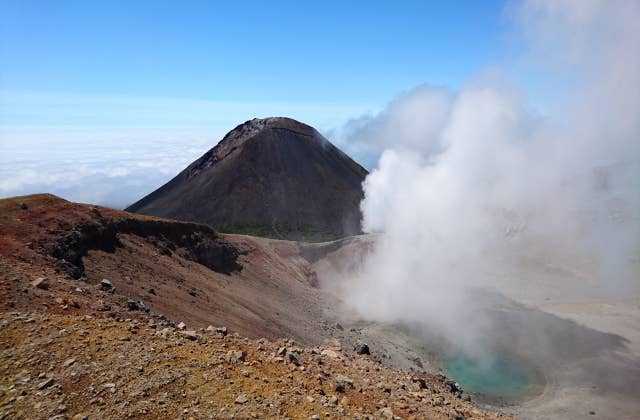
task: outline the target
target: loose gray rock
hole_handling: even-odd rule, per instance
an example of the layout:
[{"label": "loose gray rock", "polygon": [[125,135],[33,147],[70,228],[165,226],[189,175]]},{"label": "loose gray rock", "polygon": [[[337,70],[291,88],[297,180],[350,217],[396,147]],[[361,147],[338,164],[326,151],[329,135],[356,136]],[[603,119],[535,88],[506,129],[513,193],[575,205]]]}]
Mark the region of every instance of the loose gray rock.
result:
[{"label": "loose gray rock", "polygon": [[42,390],[48,388],[54,384],[54,379],[52,378],[48,378],[42,382],[38,384],[37,388],[40,390]]},{"label": "loose gray rock", "polygon": [[191,330],[187,331],[181,331],[180,334],[186,338],[192,341],[196,341],[201,339],[203,337],[195,332],[197,331]]},{"label": "loose gray rock", "polygon": [[369,347],[366,343],[362,342],[357,342],[354,348],[354,350],[357,354],[364,355],[362,354],[371,355]]},{"label": "loose gray rock", "polygon": [[335,391],[340,392],[345,392],[346,387],[348,386],[352,388],[354,387],[354,384],[352,379],[344,375],[340,374],[336,374],[334,377],[335,385]]},{"label": "loose gray rock", "polygon": [[226,361],[229,363],[239,363],[244,362],[246,357],[246,353],[244,351],[236,350],[230,350],[226,355]]},{"label": "loose gray rock", "polygon": [[385,419],[392,419],[394,418],[394,414],[391,408],[387,407],[380,409],[378,413],[379,417]]},{"label": "loose gray rock", "polygon": [[102,279],[100,285],[100,289],[104,291],[111,292],[115,291],[115,288],[111,282],[107,279]]},{"label": "loose gray rock", "polygon": [[235,399],[234,403],[239,404],[244,404],[248,402],[249,400],[247,395],[245,394],[241,394]]},{"label": "loose gray rock", "polygon": [[299,360],[297,358],[294,353],[293,353],[289,351],[286,354],[287,357],[290,363],[294,364],[295,366],[299,366],[300,364]]}]

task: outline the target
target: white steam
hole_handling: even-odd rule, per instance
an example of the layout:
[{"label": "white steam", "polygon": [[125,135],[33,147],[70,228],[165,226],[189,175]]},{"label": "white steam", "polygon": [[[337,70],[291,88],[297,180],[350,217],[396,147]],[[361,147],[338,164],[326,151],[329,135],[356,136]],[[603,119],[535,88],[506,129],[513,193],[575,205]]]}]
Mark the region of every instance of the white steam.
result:
[{"label": "white steam", "polygon": [[481,310],[485,304],[474,291],[478,288],[492,288],[519,298],[523,290],[533,291],[522,299],[534,301],[558,293],[568,300],[640,291],[638,263],[640,255],[640,24],[639,1],[529,1],[508,10],[528,48],[515,70],[545,76],[550,86],[563,85],[544,117],[532,112],[522,92],[501,82],[495,71],[468,84],[457,92],[421,85],[390,104],[380,115],[355,121],[345,128],[350,143],[384,150],[378,164],[364,183],[363,231],[381,233],[346,291],[346,300],[370,319],[418,324],[442,334],[465,349],[473,348],[491,323]]}]

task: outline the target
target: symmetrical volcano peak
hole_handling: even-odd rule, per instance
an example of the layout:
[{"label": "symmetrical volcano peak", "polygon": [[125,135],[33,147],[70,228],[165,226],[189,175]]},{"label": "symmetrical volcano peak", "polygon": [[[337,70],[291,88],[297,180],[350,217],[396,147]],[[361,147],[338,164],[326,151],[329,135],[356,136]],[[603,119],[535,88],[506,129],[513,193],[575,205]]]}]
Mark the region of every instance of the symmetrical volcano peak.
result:
[{"label": "symmetrical volcano peak", "polygon": [[359,205],[363,195],[361,185],[368,172],[339,150],[313,128],[290,118],[273,117],[247,121],[229,132],[218,144],[189,166],[168,183],[128,208],[129,211],[209,224],[218,230],[294,239],[327,239],[359,233],[360,216]]}]

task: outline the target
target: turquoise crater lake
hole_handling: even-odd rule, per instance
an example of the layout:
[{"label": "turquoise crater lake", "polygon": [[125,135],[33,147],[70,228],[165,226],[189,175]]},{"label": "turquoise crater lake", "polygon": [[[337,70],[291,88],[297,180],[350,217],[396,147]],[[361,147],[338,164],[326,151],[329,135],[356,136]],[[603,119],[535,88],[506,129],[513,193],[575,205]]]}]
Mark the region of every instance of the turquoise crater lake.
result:
[{"label": "turquoise crater lake", "polygon": [[459,353],[451,357],[444,359],[442,367],[446,374],[459,383],[465,391],[480,395],[489,399],[508,400],[517,399],[529,393],[537,381],[536,373],[518,360],[505,354],[496,354],[487,359],[478,360],[461,353]]}]

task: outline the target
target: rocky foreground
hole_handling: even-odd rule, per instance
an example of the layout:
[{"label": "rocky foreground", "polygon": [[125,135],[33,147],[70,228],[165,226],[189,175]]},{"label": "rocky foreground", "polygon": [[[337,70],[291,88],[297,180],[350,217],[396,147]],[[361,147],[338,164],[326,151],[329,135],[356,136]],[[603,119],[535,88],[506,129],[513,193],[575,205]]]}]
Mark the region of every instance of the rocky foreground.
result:
[{"label": "rocky foreground", "polygon": [[328,342],[319,347],[304,348],[289,340],[272,341],[247,339],[227,332],[223,327],[192,330],[182,324],[173,327],[167,322],[154,319],[100,319],[89,316],[9,312],[0,313],[0,419],[65,418],[335,418],[468,418],[491,419],[509,417],[501,414],[480,411],[444,376],[394,371],[382,366],[366,354],[345,356],[337,342]]}]

